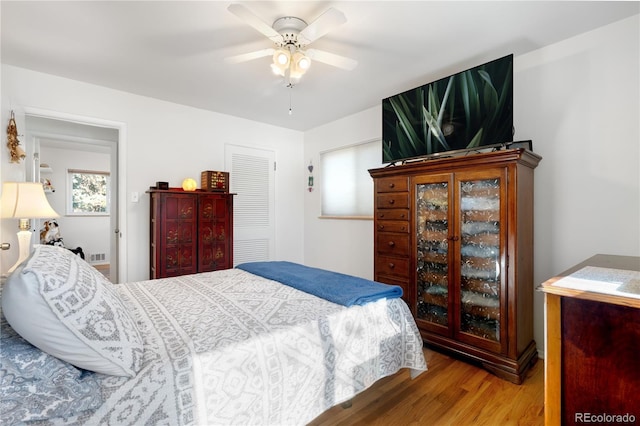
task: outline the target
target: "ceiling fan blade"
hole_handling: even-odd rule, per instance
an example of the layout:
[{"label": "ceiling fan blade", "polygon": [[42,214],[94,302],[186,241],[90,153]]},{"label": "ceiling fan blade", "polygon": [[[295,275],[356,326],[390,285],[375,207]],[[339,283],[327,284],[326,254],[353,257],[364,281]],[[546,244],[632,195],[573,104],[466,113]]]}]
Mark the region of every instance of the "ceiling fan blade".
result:
[{"label": "ceiling fan blade", "polygon": [[307,45],[328,33],[330,31],[334,28],[343,24],[347,21],[346,16],[340,11],[334,8],[330,8],[322,14],[299,33],[298,38],[299,42],[303,45]]},{"label": "ceiling fan blade", "polygon": [[239,4],[230,4],[227,9],[247,24],[276,43],[282,41],[282,36],[275,30],[271,26],[267,24],[245,7]]},{"label": "ceiling fan blade", "polygon": [[268,48],[264,49],[234,56],[225,58],[225,62],[232,64],[235,64],[252,60],[264,57],[273,55],[276,50],[272,48]]},{"label": "ceiling fan blade", "polygon": [[308,57],[315,61],[321,62],[332,66],[351,71],[357,66],[358,62],[352,59],[325,51],[314,49],[309,49],[304,52]]}]

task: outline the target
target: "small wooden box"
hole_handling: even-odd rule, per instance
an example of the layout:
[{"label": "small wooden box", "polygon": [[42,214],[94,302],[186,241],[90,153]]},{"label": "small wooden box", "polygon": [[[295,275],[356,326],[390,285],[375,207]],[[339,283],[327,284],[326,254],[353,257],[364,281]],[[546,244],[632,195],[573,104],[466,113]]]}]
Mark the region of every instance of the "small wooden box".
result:
[{"label": "small wooden box", "polygon": [[201,189],[204,191],[229,192],[229,172],[211,171],[203,171],[201,174]]}]

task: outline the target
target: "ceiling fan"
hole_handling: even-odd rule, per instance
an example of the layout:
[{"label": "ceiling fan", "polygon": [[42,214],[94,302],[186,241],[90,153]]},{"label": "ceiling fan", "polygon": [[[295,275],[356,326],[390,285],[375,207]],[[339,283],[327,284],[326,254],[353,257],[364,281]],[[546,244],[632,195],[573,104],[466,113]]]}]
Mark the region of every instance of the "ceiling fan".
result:
[{"label": "ceiling fan", "polygon": [[226,58],[227,63],[239,63],[264,57],[271,56],[272,60],[271,68],[275,74],[285,77],[289,86],[295,85],[309,68],[312,60],[320,62],[346,70],[353,70],[357,65],[357,61],[349,58],[318,49],[307,49],[308,45],[323,36],[336,27],[345,23],[346,19],[345,14],[331,7],[310,24],[299,18],[291,16],[280,17],[270,26],[245,7],[239,4],[230,4],[228,10],[249,25],[272,41],[276,46]]}]

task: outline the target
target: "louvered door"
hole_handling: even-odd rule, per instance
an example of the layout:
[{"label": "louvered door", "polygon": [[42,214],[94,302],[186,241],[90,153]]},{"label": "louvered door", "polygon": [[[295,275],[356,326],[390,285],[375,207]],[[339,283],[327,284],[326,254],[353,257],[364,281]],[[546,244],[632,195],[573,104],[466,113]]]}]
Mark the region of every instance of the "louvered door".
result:
[{"label": "louvered door", "polygon": [[[234,200],[234,255],[234,265],[245,262],[274,260],[275,253],[275,155],[273,151],[230,145],[225,146],[226,166],[232,177],[230,181],[230,191],[237,194]],[[286,204],[286,194],[283,194],[282,202]]]}]

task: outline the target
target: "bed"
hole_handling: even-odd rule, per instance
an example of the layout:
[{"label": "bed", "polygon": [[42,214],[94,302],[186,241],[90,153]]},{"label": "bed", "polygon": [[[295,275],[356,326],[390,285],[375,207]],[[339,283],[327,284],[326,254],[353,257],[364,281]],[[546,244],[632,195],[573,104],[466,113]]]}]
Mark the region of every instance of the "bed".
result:
[{"label": "bed", "polygon": [[[406,304],[397,295],[359,299],[346,291],[350,307],[319,297],[258,274],[267,271],[299,270],[303,266],[284,262],[249,264],[234,269],[147,281],[113,285],[87,263],[67,250],[50,246],[37,246],[32,256],[11,275],[2,289],[0,415],[3,425],[30,422],[46,424],[168,424],[172,425],[259,424],[287,425],[306,424],[330,407],[348,400],[381,378],[408,367],[414,377],[426,369],[420,335]],[[311,268],[307,284],[326,276],[336,284],[358,278]],[[299,281],[295,273],[285,273],[282,281]],[[336,293],[318,284],[326,293]]]}]

